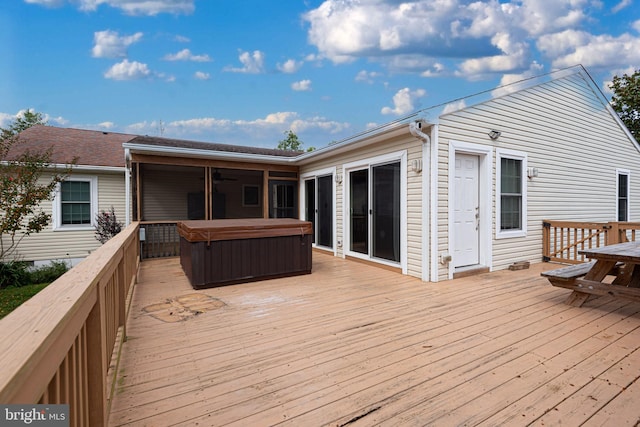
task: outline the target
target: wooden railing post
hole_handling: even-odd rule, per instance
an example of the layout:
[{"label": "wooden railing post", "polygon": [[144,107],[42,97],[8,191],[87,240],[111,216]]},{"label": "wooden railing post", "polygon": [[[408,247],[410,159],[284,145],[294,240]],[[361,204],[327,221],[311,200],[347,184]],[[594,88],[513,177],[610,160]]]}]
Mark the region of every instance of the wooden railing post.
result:
[{"label": "wooden railing post", "polygon": [[551,224],[547,221],[543,221],[543,226],[542,230],[543,234],[542,240],[542,258],[544,262],[550,262],[550,239],[551,233],[550,235]]},{"label": "wooden railing post", "polygon": [[620,243],[619,238],[620,229],[619,228],[619,224],[616,222],[609,222],[603,227],[606,231],[606,245],[610,245]]},{"label": "wooden railing post", "polygon": [[102,289],[97,289],[97,296],[98,300],[87,318],[87,350],[89,413],[89,417],[90,425],[100,427],[106,425],[107,413],[106,390],[106,354],[105,350],[106,344],[106,329],[103,323],[103,316],[105,308],[105,303]]}]

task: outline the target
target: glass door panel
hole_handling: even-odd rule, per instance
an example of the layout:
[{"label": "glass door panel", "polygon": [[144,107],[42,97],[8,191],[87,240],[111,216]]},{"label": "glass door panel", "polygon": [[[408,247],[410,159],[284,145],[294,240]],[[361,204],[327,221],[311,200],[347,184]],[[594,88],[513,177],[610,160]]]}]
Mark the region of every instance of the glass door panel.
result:
[{"label": "glass door panel", "polygon": [[316,241],[316,234],[315,230],[316,226],[316,208],[315,179],[309,179],[305,181],[305,220],[312,222],[312,228],[313,232],[312,241],[314,244]]},{"label": "glass door panel", "polygon": [[296,196],[297,182],[293,181],[281,181],[269,180],[269,187],[270,198],[269,215],[270,218],[297,218],[296,211],[297,201]]},{"label": "glass door panel", "polygon": [[333,247],[333,190],[333,179],[331,175],[317,177],[317,185],[318,189],[317,200],[317,236],[318,234],[317,244],[326,247]]},{"label": "glass door panel", "polygon": [[369,202],[368,189],[369,173],[368,169],[364,169],[350,172],[350,237],[351,251],[365,254],[369,254]]},{"label": "glass door panel", "polygon": [[373,246],[372,255],[377,258],[387,259],[396,262],[400,262],[400,162],[372,167],[373,183],[373,201],[372,230]]}]

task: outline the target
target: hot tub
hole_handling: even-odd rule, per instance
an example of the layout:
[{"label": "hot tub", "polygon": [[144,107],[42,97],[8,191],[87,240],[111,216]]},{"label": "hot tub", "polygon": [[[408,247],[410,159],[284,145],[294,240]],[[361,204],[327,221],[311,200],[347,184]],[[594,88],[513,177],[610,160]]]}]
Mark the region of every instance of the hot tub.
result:
[{"label": "hot tub", "polygon": [[231,219],[179,222],[177,227],[180,238],[180,257],[181,265],[192,286],[197,289],[289,276],[311,273],[312,263],[312,226],[310,222],[284,218],[270,219],[254,218],[256,219]]}]

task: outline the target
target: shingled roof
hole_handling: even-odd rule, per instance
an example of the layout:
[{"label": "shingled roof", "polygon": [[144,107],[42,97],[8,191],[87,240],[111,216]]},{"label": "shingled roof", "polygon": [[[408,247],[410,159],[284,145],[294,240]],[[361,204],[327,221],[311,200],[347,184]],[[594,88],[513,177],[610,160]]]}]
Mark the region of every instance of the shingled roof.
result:
[{"label": "shingled roof", "polygon": [[138,136],[127,143],[154,146],[191,149],[222,152],[248,154],[273,156],[288,157],[295,157],[303,153],[301,151],[297,151],[274,149],[223,144],[174,139],[160,137],[144,136]]},{"label": "shingled roof", "polygon": [[303,152],[285,150],[212,143],[166,138],[117,133],[102,131],[35,125],[21,132],[19,136],[19,143],[15,144],[7,157],[11,159],[27,150],[38,151],[53,148],[52,163],[57,164],[66,164],[77,156],[79,166],[125,167],[124,143],[148,146],[189,149],[206,151],[286,157],[294,157],[299,155]]},{"label": "shingled roof", "polygon": [[99,131],[57,127],[40,125],[35,125],[25,130],[19,134],[19,142],[14,145],[8,156],[9,160],[26,151],[41,151],[52,147],[52,164],[66,164],[76,157],[78,165],[92,166],[125,167],[125,156],[122,144],[136,137],[135,135]]}]

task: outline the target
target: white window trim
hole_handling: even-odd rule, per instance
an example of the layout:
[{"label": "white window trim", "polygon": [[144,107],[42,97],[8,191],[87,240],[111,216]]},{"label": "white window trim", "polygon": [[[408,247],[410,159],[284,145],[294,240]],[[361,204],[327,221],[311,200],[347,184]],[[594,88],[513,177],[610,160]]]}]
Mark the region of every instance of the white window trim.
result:
[{"label": "white window trim", "polygon": [[[523,237],[527,237],[527,172],[527,154],[523,152],[497,148],[496,151],[496,239]],[[522,228],[518,230],[501,231],[500,227],[501,221],[501,162],[502,158],[514,159],[522,161],[521,176],[522,190],[522,216],[521,220]]]},{"label": "white window trim", "polygon": [[95,223],[98,210],[98,176],[80,175],[74,175],[69,177],[64,181],[82,181],[90,183],[90,200],[91,224],[83,225],[62,225],[62,219],[61,196],[61,188],[59,183],[56,188],[54,198],[52,204],[52,227],[54,231],[78,231],[91,230],[95,229]]},{"label": "white window trim", "polygon": [[630,221],[630,212],[631,212],[630,208],[631,202],[630,198],[631,178],[631,171],[626,169],[616,169],[616,192],[615,196],[616,200],[616,208],[615,215],[616,221],[619,221],[619,215],[618,217],[619,209],[619,175],[626,175],[627,177],[627,221]]}]

